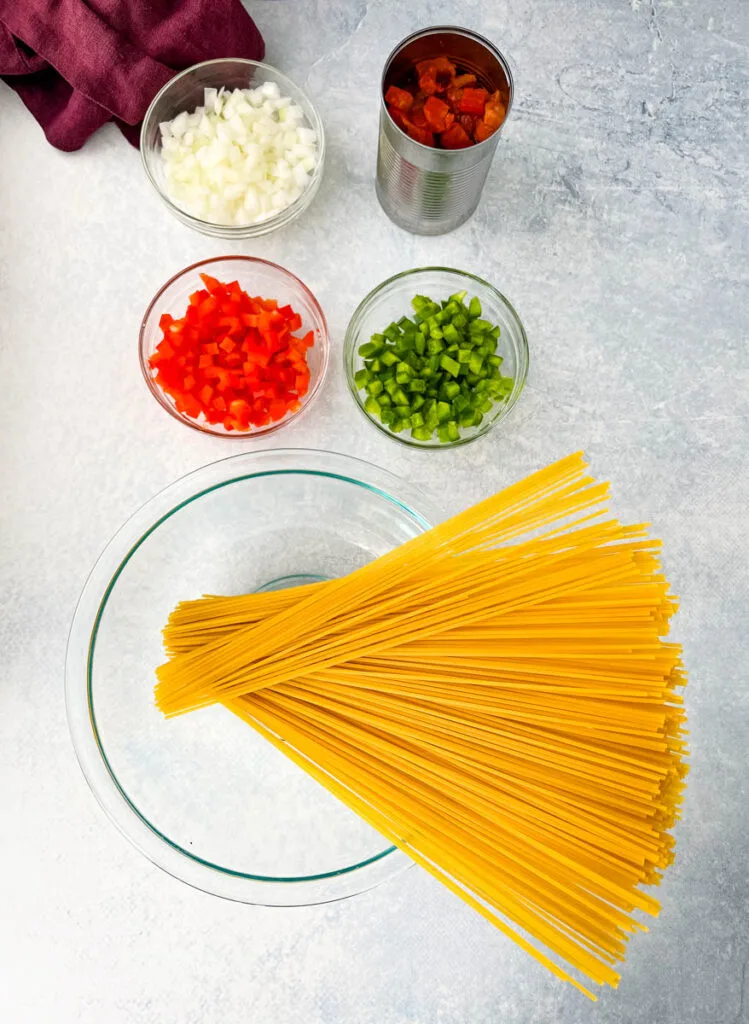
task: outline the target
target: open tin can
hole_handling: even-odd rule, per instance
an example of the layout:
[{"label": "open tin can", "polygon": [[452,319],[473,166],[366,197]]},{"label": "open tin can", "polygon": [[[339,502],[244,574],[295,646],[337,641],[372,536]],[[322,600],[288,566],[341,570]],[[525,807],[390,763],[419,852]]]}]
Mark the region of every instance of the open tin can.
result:
[{"label": "open tin can", "polygon": [[[420,30],[398,44],[386,61],[380,86],[380,119],[376,187],[378,199],[390,219],[399,226],[415,234],[436,235],[451,231],[465,222],[476,209],[499,138],[510,111],[514,90],[512,75],[506,60],[496,47],[485,38],[470,30],[451,26],[439,26]],[[505,121],[488,139],[462,149],[438,149],[420,143],[411,138],[393,121],[386,107],[384,96],[390,85],[401,85],[418,62],[440,56],[447,57],[464,71],[475,74],[479,82],[491,92],[500,91],[506,106]]]}]

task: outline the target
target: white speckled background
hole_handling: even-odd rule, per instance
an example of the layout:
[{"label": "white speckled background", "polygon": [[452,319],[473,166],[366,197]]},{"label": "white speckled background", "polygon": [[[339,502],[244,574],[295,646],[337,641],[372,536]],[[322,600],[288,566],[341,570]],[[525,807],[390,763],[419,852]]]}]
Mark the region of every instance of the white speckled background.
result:
[{"label": "white speckled background", "polygon": [[[650,519],[665,542],[666,567],[684,605],[676,627],[689,663],[693,766],[676,864],[662,888],[663,913],[648,935],[634,938],[620,988],[594,1006],[550,976],[417,869],[363,897],[307,910],[267,910],[225,903],[191,889],[156,870],[109,825],[84,784],[67,735],[62,686],[65,641],[72,611],[90,565],[123,519],[158,489],[191,468],[252,445],[200,437],[164,415],[143,386],[136,355],[138,320],[157,286],[187,262],[228,251],[226,243],[194,235],[170,218],[146,185],[137,154],[109,127],[73,156],[55,152],[12,92],[0,86],[0,1020],[4,1024],[599,1024],[746,1024],[749,1013],[749,828],[747,824],[749,713],[746,667],[749,573],[748,149],[749,7],[743,0],[520,0],[289,2],[252,1],[250,7],[268,41],[268,58],[309,89],[326,120],[331,150],[324,184],[310,212],[287,232],[235,248],[282,262],[308,282],[327,312],[337,355],[348,317],[367,289],[397,270],[436,261],[466,267],[492,280],[509,296],[525,322],[533,352],[529,387],[505,430],[452,454],[403,451],[368,426],[351,405],[338,358],[315,410],[276,439],[283,445],[328,448],[360,455],[435,488],[452,511],[570,450],[585,447],[599,476],[611,477],[621,516]],[[452,236],[422,240],[400,232],[381,214],[373,192],[378,76],[391,46],[417,26],[463,22],[490,36],[511,59],[517,96],[478,214]]]}]

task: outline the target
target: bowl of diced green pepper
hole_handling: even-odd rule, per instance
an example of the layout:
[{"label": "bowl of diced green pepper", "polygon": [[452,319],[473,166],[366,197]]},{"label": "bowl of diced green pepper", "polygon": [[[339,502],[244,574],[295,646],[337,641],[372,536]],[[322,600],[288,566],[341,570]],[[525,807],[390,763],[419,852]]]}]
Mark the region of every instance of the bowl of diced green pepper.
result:
[{"label": "bowl of diced green pepper", "polygon": [[403,272],[383,282],[361,301],[349,324],[343,349],[349,388],[361,411],[374,425],[399,442],[420,448],[443,448],[464,444],[481,437],[507,416],[519,398],[525,384],[529,362],[528,342],[522,323],[508,300],[493,286],[473,274],[448,268],[430,267]]}]

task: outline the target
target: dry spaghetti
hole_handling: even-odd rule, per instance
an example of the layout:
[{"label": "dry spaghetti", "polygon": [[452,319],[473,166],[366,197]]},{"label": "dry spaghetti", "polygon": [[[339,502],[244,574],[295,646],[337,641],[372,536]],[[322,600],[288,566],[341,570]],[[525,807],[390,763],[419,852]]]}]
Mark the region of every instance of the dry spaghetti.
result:
[{"label": "dry spaghetti", "polygon": [[658,902],[642,887],[657,884],[673,857],[672,827],[679,815],[686,769],[680,648],[663,640],[676,607],[645,526],[623,526],[605,513],[606,487],[592,480],[579,453],[535,474],[340,580],[270,594],[203,598],[178,605],[164,630],[169,661],[157,670],[156,700],[167,716],[222,702],[551,971],[590,994],[575,975],[615,986],[629,933],[644,928],[635,913],[657,914]]}]

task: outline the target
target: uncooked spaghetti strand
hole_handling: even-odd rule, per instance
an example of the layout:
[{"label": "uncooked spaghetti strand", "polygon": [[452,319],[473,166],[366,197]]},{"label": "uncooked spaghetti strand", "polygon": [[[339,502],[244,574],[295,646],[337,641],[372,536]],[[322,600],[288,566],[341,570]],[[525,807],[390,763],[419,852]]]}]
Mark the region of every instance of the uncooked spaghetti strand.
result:
[{"label": "uncooked spaghetti strand", "polygon": [[[418,848],[414,848],[408,840],[405,840],[397,833],[390,832],[387,836],[391,842],[395,842],[398,845],[402,846],[411,857],[424,866],[426,866],[425,858],[419,854]],[[338,791],[337,795],[344,799],[351,807],[350,795],[345,787],[342,791]],[[578,959],[576,949],[568,950],[565,951],[570,958],[572,962],[576,961]],[[536,955],[537,957],[538,952],[534,947],[529,944],[523,947],[529,952],[533,951],[532,955]],[[456,891],[458,895],[465,899],[465,896],[471,894],[466,894],[462,887],[459,887],[459,890],[453,889],[451,891]],[[498,919],[493,915],[488,915],[484,912],[484,916],[488,916],[488,919],[498,926]],[[517,933],[511,930],[504,932],[517,941],[518,937]],[[472,898],[471,900],[466,900],[477,909],[482,906],[478,901],[474,902]],[[293,738],[293,729],[290,730],[287,724],[283,730],[288,733],[291,732]],[[588,964],[589,969],[595,970],[600,965]],[[322,781],[324,785],[328,786],[328,781],[322,777],[317,780]],[[611,972],[614,982],[619,979],[614,972]],[[552,933],[548,936],[553,943],[556,941]],[[280,727],[283,727],[277,718],[274,723]],[[288,746],[288,744],[284,745],[278,744],[279,748],[285,751],[284,746]],[[264,714],[266,718],[269,717],[267,709]],[[331,756],[332,751],[328,751],[326,756]],[[566,980],[573,980],[568,974]],[[445,881],[445,876],[441,875],[441,880]],[[258,703],[264,699],[262,698],[257,698]],[[270,716],[272,723],[274,720],[273,716]],[[546,967],[551,961],[546,961]],[[306,741],[311,744],[312,740]],[[361,815],[366,818],[368,815]],[[370,823],[375,824],[371,820],[370,818]],[[610,972],[606,972],[607,976]],[[361,813],[361,808],[358,812]],[[450,885],[448,888],[452,888]],[[522,924],[521,927],[525,927]],[[601,980],[600,978],[595,980]],[[379,799],[379,794],[377,798]]]},{"label": "uncooked spaghetti strand", "polygon": [[[547,781],[561,785],[561,770],[571,773],[570,778],[578,777],[585,785],[589,794],[606,791],[609,804],[613,799],[622,807],[628,807],[631,813],[645,797],[636,797],[631,787],[618,784],[617,774],[609,775],[608,780],[603,770],[593,773],[578,768],[579,758],[571,759],[560,756],[557,768],[547,764],[546,775]],[[439,727],[429,733],[419,732],[425,742],[430,743],[441,756],[446,751],[470,757],[471,749],[462,738],[454,738]],[[416,735],[416,730],[401,727],[386,718],[377,720],[377,724],[389,730],[390,735],[412,738]],[[483,762],[512,773],[512,764],[504,762],[501,755],[483,755]],[[505,745],[515,758],[521,756],[525,747],[518,747],[518,740],[505,739]],[[547,759],[542,750],[534,752],[534,760],[540,764]],[[576,789],[581,793],[580,784],[571,788],[569,782],[561,788],[572,792]],[[642,804],[643,810],[651,806],[649,800]],[[658,789],[650,787],[651,799]],[[527,737],[520,737],[523,743],[527,744]],[[620,794],[619,800],[614,799],[616,792]],[[656,775],[653,780],[657,781],[660,775]],[[621,801],[626,795],[626,802]]]},{"label": "uncooked spaghetti strand", "polygon": [[[421,691],[415,685],[409,693],[404,687],[391,690],[391,697],[396,695],[403,699],[393,705],[396,709],[409,708],[418,712],[420,708],[441,710],[446,714],[469,716],[474,719],[495,717],[502,720],[534,722],[538,724],[546,723],[556,731],[564,731],[564,725],[569,724],[571,733],[575,731],[581,720],[589,726],[601,729],[613,719],[621,724],[618,731],[637,725],[647,736],[662,730],[669,716],[667,707],[653,704],[643,709],[622,701],[591,701],[589,707],[581,697],[565,700],[556,695],[546,695],[543,701],[510,699],[496,692],[481,700],[472,699],[467,695],[437,695]],[[299,684],[303,690],[328,694],[353,703],[357,706],[382,706],[387,703],[387,696],[380,691],[353,694],[345,683],[328,682],[332,670],[328,670],[327,678],[313,680],[307,676]],[[565,720],[564,714],[571,716]]]},{"label": "uncooked spaghetti strand", "polygon": [[[158,670],[157,700],[165,713],[177,713],[224,698],[231,698],[301,674],[304,666],[327,667],[357,648],[369,651],[394,646],[409,635],[446,629],[455,618],[449,602],[439,601],[425,614],[408,612],[383,626],[374,626],[328,645],[326,657],[322,660],[314,652],[285,658],[275,655],[266,669],[254,661],[248,677],[245,652],[255,630],[244,636],[241,630],[218,651],[203,648],[185,658],[182,663],[168,662]],[[547,591],[551,593],[589,589],[598,581],[606,581],[628,575],[631,571],[631,564],[625,555],[610,555],[594,571],[580,567],[563,567],[546,575]],[[541,583],[538,577],[505,587],[499,606],[512,608],[532,603]],[[461,614],[462,622],[471,622],[492,605],[493,596],[489,588],[482,587],[466,599]],[[168,699],[165,689],[176,672],[181,673],[183,691],[187,688],[194,698],[189,705]],[[240,668],[227,672],[226,663],[239,660]],[[363,645],[362,633],[375,638]],[[196,680],[187,687],[186,679]],[[265,628],[270,629],[277,616]]]},{"label": "uncooked spaghetti strand", "polygon": [[[405,713],[400,716],[383,710],[379,713],[353,708],[357,713],[359,720],[370,723],[375,727],[385,727],[394,735],[426,735],[426,731],[419,728],[418,722],[428,724],[431,741],[451,750],[458,742],[481,749],[485,745],[490,751],[502,742],[510,749],[517,749],[517,741],[512,742],[515,730],[507,725],[491,727],[435,713],[423,712],[416,716]],[[589,784],[604,787],[613,792],[626,793],[630,799],[634,799],[634,791],[639,791],[642,799],[657,790],[657,776],[640,771],[634,766],[618,763],[615,770],[607,768],[599,761],[594,768],[580,755],[580,751],[563,736],[555,739],[555,754],[561,767],[588,780]],[[548,758],[550,745],[544,735],[526,731],[517,733],[524,743],[537,748],[536,756],[540,761]],[[318,695],[311,696],[307,691],[297,691],[298,699],[306,699],[307,703],[330,707],[333,703]],[[280,687],[273,690],[274,695],[285,692]]]},{"label": "uncooked spaghetti strand", "polygon": [[[406,542],[397,549],[343,578],[329,582],[326,593],[330,600],[322,604],[312,595],[302,602],[282,611],[273,619],[274,627],[269,633],[277,633],[279,627],[293,619],[299,611],[306,619],[308,626],[325,622],[331,614],[351,605],[352,598],[362,605],[383,577],[393,575],[388,571],[408,564],[410,571],[422,564],[425,557],[447,557],[454,552],[465,548],[469,538],[476,533],[496,531],[495,520],[506,510],[514,510],[520,496],[520,508],[527,508],[534,499],[554,503],[547,495],[561,489],[571,480],[583,494],[587,485],[604,496],[607,489],[582,475],[586,465],[580,452],[538,472],[458,515],[437,527]],[[273,650],[268,637],[257,655]]]},{"label": "uncooked spaghetti strand", "polygon": [[[454,531],[462,524],[467,528],[480,529],[482,510],[485,506],[501,506],[506,500],[506,493],[511,492],[518,486],[522,490],[528,490],[529,482],[523,482],[454,518],[447,523],[407,542],[398,549],[342,579],[331,582],[326,593],[330,600],[322,603],[310,597],[307,601],[281,612],[272,618],[272,627],[262,636],[255,635],[246,639],[252,643],[255,661],[273,650],[280,630],[301,610],[308,630],[318,626],[346,607],[355,599],[359,605],[365,604],[386,574],[389,581],[393,562],[409,566],[409,571],[421,564],[427,553],[431,551],[432,557],[444,557],[451,552],[449,546],[440,553],[435,545],[451,537],[450,530]],[[556,467],[550,467],[551,477],[556,471]],[[572,462],[581,463],[581,459],[573,457]],[[453,536],[453,550],[456,540]]]},{"label": "uncooked spaghetti strand", "polygon": [[[301,600],[314,595],[316,600],[322,599],[329,581],[306,584],[283,590],[238,595],[234,597],[205,595],[200,598],[181,602],[172,610],[164,630],[166,649],[188,650],[196,644],[185,643],[195,631],[205,634],[206,640],[216,639],[217,635],[228,634],[240,626],[252,625],[293,606]],[[430,563],[424,568],[427,575],[434,574],[436,570]],[[459,556],[465,560],[473,559],[474,563],[480,561],[478,556],[466,555]]]},{"label": "uncooked spaghetti strand", "polygon": [[[313,592],[323,599],[325,584],[315,583],[290,590],[238,596],[233,598],[206,597],[193,601],[181,602],[172,612],[164,632],[167,647],[177,650],[188,650],[199,644],[195,641],[190,642],[191,632],[202,629],[208,639],[208,632],[230,633],[237,626],[255,623],[276,613],[279,608],[296,604],[301,597]],[[579,623],[579,618],[572,617],[576,605],[600,609],[610,603],[603,594],[596,601],[583,594],[577,602],[569,601],[558,610],[565,617]],[[554,601],[542,606],[547,617],[554,615]],[[625,605],[641,604],[643,597],[631,598],[624,597]],[[664,581],[657,585],[659,595],[665,594],[667,586]],[[670,603],[667,607],[669,615],[674,611]],[[643,581],[639,590],[646,585]]]},{"label": "uncooked spaghetti strand", "polygon": [[[331,681],[332,669],[316,677],[307,677],[294,683],[300,692],[326,694],[357,707],[394,708],[396,712],[409,711],[416,717],[431,714],[451,720],[455,715],[479,723],[512,721],[542,724],[554,732],[564,732],[565,718],[547,713],[556,710],[570,714],[576,710],[576,716],[568,720],[569,730],[574,736],[580,723],[600,729],[610,722],[616,723],[608,731],[618,734],[625,728],[629,734],[644,737],[660,735],[674,712],[668,705],[653,704],[645,712],[639,707],[634,708],[625,701],[608,701],[605,705],[610,715],[604,716],[600,702],[591,702],[590,709],[581,698],[566,701],[556,696],[546,696],[543,701],[513,699],[494,691],[491,703],[479,703],[463,690],[457,696],[436,698],[418,690],[415,685],[411,694],[395,688],[387,692],[379,690],[364,692],[353,690],[344,683]],[[289,684],[280,684],[277,689],[281,690]],[[616,736],[611,736],[611,742],[617,742]]]},{"label": "uncooked spaghetti strand", "polygon": [[[603,682],[595,678],[596,672],[577,673],[572,677],[555,676],[552,665],[539,667],[538,659],[532,659],[534,670],[532,675],[517,665],[511,671],[500,662],[490,661],[466,664],[458,659],[431,659],[415,660],[410,657],[399,657],[399,649],[390,649],[387,657],[354,659],[325,669],[324,677],[352,687],[388,691],[411,685],[423,692],[438,693],[441,687],[453,693],[460,687],[468,700],[475,694],[488,697],[501,696],[510,697],[514,691],[524,694],[543,694],[567,696],[582,696],[592,700],[615,700],[623,698],[632,703],[666,702],[676,704],[682,703],[684,697],[673,688],[678,682],[667,668],[658,673],[628,674]],[[317,679],[324,673],[311,672],[304,678]]]},{"label": "uncooked spaghetti strand", "polygon": [[[514,822],[504,809],[501,817],[496,817],[490,805],[476,805],[476,796],[470,793],[457,793],[446,779],[441,779],[439,791],[450,805],[449,817],[441,822],[441,829],[447,834],[457,820],[465,828],[475,828],[474,838],[482,842],[493,841],[483,822],[493,821],[493,827],[503,829],[502,835],[496,839],[499,844],[494,852],[496,857],[502,851],[511,856],[514,849],[517,853],[516,864],[530,870],[530,858],[541,858],[532,869],[546,884],[563,885],[565,877],[571,881],[587,874],[586,887],[625,907],[629,912],[637,906],[655,914],[658,909],[657,901],[633,888],[638,883],[638,875],[631,876],[625,887],[617,886],[611,877],[602,873],[600,856],[595,868],[587,867],[574,850],[574,842],[563,841],[559,834],[546,837],[529,822]],[[412,764],[397,769],[391,756],[398,751],[391,750],[387,757],[376,756],[369,765],[364,764],[368,757],[367,749],[354,739],[351,747],[345,728],[341,733],[340,723],[336,732],[335,719],[329,718],[317,723],[314,735],[318,737],[332,729],[336,748],[349,750],[348,759],[361,762],[372,777],[398,785],[405,779],[410,792],[422,792],[428,807],[434,800],[435,791],[428,775],[424,777]],[[279,701],[268,695],[253,697],[253,707],[273,708]],[[549,858],[548,865],[554,864],[554,875],[543,871],[541,864],[544,857]],[[402,804],[407,798],[403,791],[400,797]],[[572,849],[577,860],[569,860]],[[592,899],[589,892],[585,899]]]},{"label": "uncooked spaghetti strand", "polygon": [[[569,961],[582,969],[595,970],[601,966],[591,961],[583,955],[581,962],[581,951],[576,947],[559,949],[559,935],[553,931],[549,933],[545,928],[539,928],[538,920],[530,922],[526,921],[522,926],[541,939],[551,948],[563,954]],[[437,813],[429,810],[428,804],[420,805],[423,809],[416,814],[416,820],[420,822],[418,837],[418,846],[423,848],[424,843],[423,820]],[[459,844],[460,862],[455,861],[455,877],[461,877],[461,866],[472,859],[471,850]],[[451,829],[450,819],[440,817],[441,824],[438,832],[441,849],[450,844],[445,838],[445,833]],[[512,913],[512,900],[505,891],[503,898],[507,912]],[[255,705],[264,708],[268,701],[268,696],[259,696],[255,698]],[[401,793],[400,800],[413,805],[414,798]],[[354,760],[361,754],[354,750],[351,755]],[[415,834],[409,838],[409,844],[413,845]],[[382,794],[377,794],[377,799],[382,800]],[[334,756],[329,749],[327,757]]]},{"label": "uncooked spaghetti strand", "polygon": [[403,849],[413,861],[438,880],[448,889],[558,978],[572,985],[593,1001],[597,1001],[597,996],[583,985],[572,975],[539,950],[520,933],[511,927],[494,912],[469,893],[436,864],[412,848],[394,828],[388,816],[377,809],[319,766],[308,756],[298,752],[268,726],[255,718],[244,708],[242,701],[228,702],[226,706],[255,729],[278,750],[308,773],[380,833],[386,840]]},{"label": "uncooked spaghetti strand", "polygon": [[[478,766],[472,761],[470,748],[461,750],[460,744],[438,744],[438,748],[429,755],[449,760],[461,765],[461,769],[469,776],[491,780],[504,792],[515,792],[521,783],[524,792],[532,805],[537,795],[537,807],[553,808],[559,804],[558,798],[565,795],[558,787],[552,792],[549,787],[554,777],[545,777],[545,784],[534,784],[529,777],[514,776],[511,767],[499,765],[491,770],[487,761]],[[601,807],[590,801],[589,785],[585,804],[581,803],[580,795],[575,800],[569,799],[562,801],[568,814],[571,807],[576,807],[578,814],[598,834],[616,834],[624,845],[628,845],[627,835],[655,853],[657,838],[653,832],[653,826],[629,817],[618,816],[611,806],[606,807],[606,818],[601,818]],[[406,738],[410,744],[417,743],[423,751],[430,745],[428,740],[409,733]],[[393,735],[392,730],[388,730],[388,735]]]},{"label": "uncooked spaghetti strand", "polygon": [[[625,829],[588,812],[581,804],[577,805],[576,824],[572,827],[561,811],[554,794],[547,789],[538,797],[526,788],[524,798],[527,802],[525,808],[531,818],[554,820],[556,826],[562,831],[577,830],[574,834],[587,834],[592,844],[604,843],[600,850],[607,849],[621,856],[627,850],[637,863],[643,849],[657,851],[652,841],[653,835],[639,829],[635,838],[630,830]],[[520,807],[517,795],[518,787],[509,776],[477,766],[470,757],[442,748],[436,758],[433,750],[428,753],[438,774],[445,769],[438,767],[445,764],[456,766],[463,775],[467,784],[475,784],[488,793],[487,785],[502,794],[507,803],[502,807],[511,806],[517,811]],[[408,734],[408,748],[427,751],[418,734]],[[340,715],[346,711],[339,708],[336,713]],[[569,801],[564,808],[569,813]],[[395,735],[389,730],[387,735]]]},{"label": "uncooked spaghetti strand", "polygon": [[677,605],[659,563],[660,542],[648,537],[645,525],[624,526],[606,514],[607,486],[595,483],[579,453],[541,471],[345,577],[284,598],[200,599],[175,609],[163,634],[171,660],[158,670],[157,701],[167,716],[220,701],[235,712],[469,904],[548,965],[554,962],[534,948],[535,941],[597,983],[616,984],[627,936],[642,927],[631,915],[638,910],[657,914],[658,904],[643,887],[658,883],[675,854],[671,827],[680,817],[687,767],[681,648],[664,640]]}]

